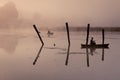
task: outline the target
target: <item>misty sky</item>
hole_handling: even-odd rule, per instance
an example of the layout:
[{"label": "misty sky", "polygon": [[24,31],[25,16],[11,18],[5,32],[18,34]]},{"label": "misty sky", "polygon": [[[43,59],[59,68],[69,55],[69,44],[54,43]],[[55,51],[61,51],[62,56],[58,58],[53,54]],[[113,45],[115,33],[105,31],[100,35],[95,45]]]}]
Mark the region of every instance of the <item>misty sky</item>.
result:
[{"label": "misty sky", "polygon": [[[15,15],[16,16],[12,15],[14,18],[25,19],[30,20],[30,22],[37,23],[41,25],[42,26],[46,26],[50,27],[55,26],[63,26],[66,21],[70,23],[71,26],[84,26],[88,24],[86,23],[91,23],[92,26],[120,26],[120,0],[0,0],[0,17],[1,15],[6,16],[1,12],[1,8],[6,5],[4,4],[10,3],[14,5],[14,8],[11,12],[15,14]],[[10,10],[9,10],[5,12],[10,13]],[[9,14],[8,15],[9,18]]]}]

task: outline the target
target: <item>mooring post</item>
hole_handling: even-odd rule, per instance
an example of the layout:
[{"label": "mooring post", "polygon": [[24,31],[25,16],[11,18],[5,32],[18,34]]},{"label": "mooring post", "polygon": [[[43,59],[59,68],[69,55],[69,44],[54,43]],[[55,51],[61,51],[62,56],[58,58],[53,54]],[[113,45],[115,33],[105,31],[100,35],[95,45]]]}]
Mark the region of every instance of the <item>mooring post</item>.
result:
[{"label": "mooring post", "polygon": [[102,44],[104,44],[104,29],[102,29]]},{"label": "mooring post", "polygon": [[70,41],[69,28],[67,21],[66,23],[66,27],[68,39],[68,47],[66,60],[65,64],[67,67],[68,63],[69,56],[70,46]]},{"label": "mooring post", "polygon": [[[104,39],[105,35],[104,37],[105,33],[104,35],[104,29],[102,29],[102,43],[104,46]],[[104,61],[104,48],[102,48],[102,61]]]},{"label": "mooring post", "polygon": [[66,27],[68,39],[68,43],[70,46],[70,40],[69,31],[69,27],[67,21],[66,23]]},{"label": "mooring post", "polygon": [[39,38],[42,43],[43,46],[44,44],[44,43],[39,33],[40,33],[37,29],[37,28],[34,24],[33,26],[34,28],[37,33],[37,34]]},{"label": "mooring post", "polygon": [[88,24],[87,27],[87,34],[86,41],[86,45],[88,45],[89,35],[90,24]]}]

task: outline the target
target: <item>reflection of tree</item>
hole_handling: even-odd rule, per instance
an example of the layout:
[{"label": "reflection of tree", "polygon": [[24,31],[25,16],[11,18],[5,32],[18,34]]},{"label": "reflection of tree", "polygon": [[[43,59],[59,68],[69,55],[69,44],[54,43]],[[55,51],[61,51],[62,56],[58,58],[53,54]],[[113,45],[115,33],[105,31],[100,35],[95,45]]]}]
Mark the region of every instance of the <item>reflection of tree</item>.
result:
[{"label": "reflection of tree", "polygon": [[4,49],[7,53],[13,53],[18,43],[18,37],[14,36],[9,36],[11,35],[5,36],[7,35],[3,36],[0,36],[0,48]]}]

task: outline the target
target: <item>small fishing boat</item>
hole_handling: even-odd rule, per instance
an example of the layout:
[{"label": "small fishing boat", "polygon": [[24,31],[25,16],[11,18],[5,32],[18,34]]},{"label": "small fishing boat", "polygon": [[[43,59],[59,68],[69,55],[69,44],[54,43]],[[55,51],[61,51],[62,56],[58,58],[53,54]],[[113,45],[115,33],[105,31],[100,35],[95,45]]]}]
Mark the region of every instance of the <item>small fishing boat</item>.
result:
[{"label": "small fishing boat", "polygon": [[48,31],[47,33],[48,37],[49,37],[54,34],[54,33],[49,30]]},{"label": "small fishing boat", "polygon": [[81,44],[81,48],[108,48],[109,44],[98,44],[92,45],[88,44],[88,45],[85,44]]}]

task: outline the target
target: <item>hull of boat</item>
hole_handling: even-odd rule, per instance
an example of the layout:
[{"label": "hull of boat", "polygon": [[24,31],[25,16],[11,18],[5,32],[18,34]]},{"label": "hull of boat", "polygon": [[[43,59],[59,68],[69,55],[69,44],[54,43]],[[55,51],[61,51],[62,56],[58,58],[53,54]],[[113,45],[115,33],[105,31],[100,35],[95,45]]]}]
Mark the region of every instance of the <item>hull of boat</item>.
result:
[{"label": "hull of boat", "polygon": [[108,48],[109,44],[101,44],[91,45],[87,44],[89,45],[83,44],[81,44],[81,48]]}]

